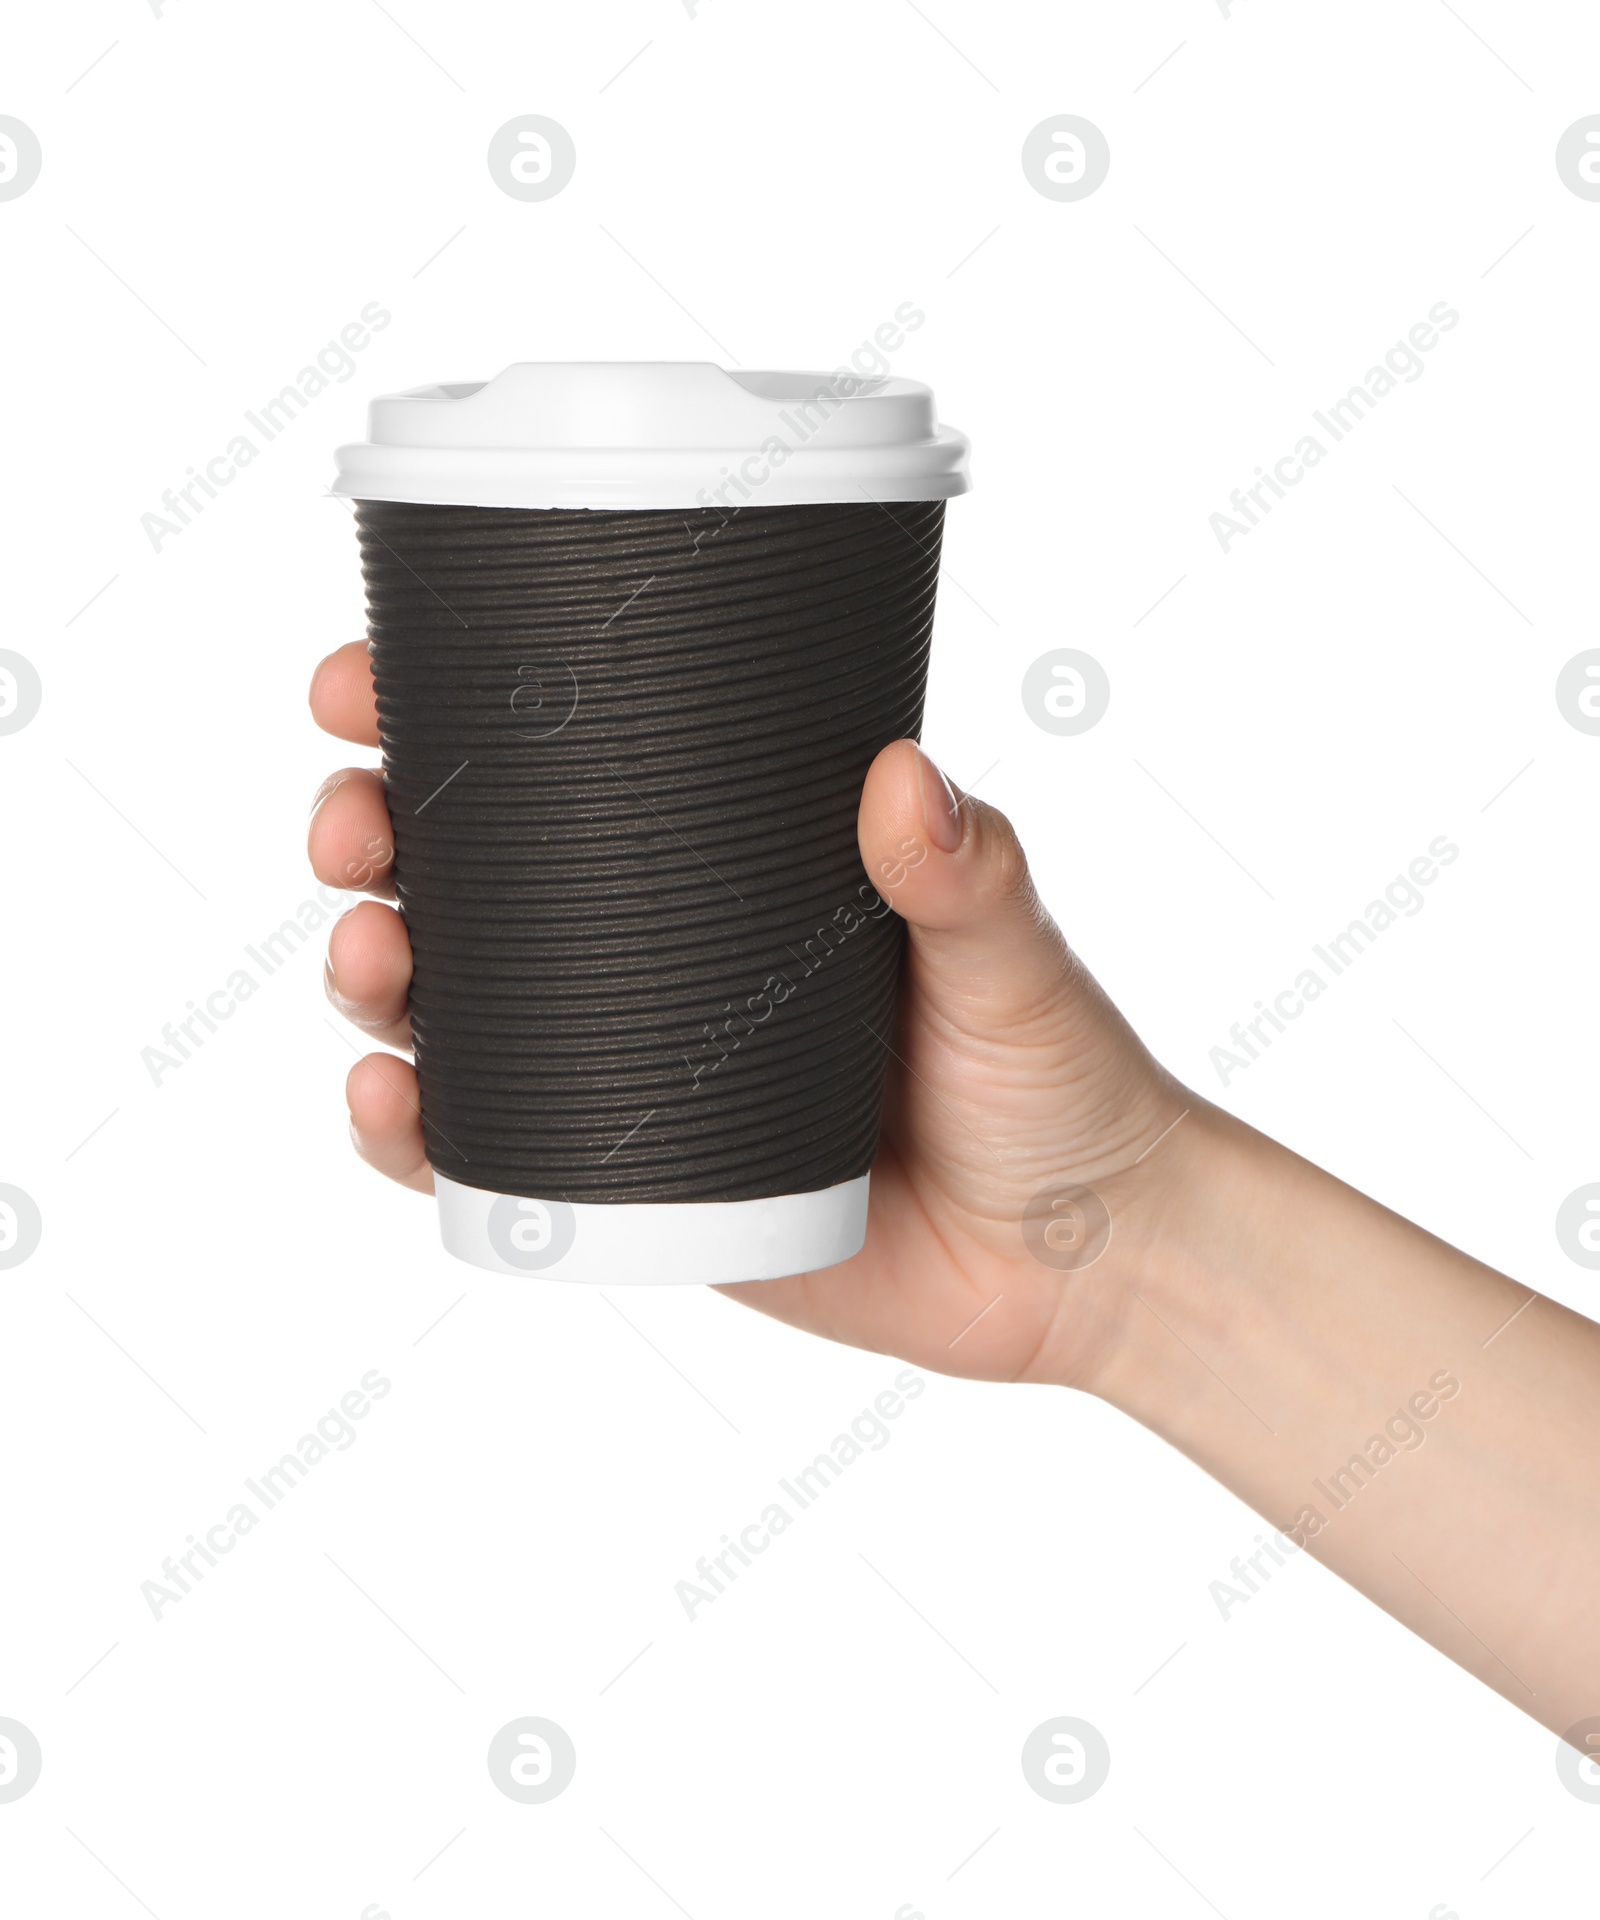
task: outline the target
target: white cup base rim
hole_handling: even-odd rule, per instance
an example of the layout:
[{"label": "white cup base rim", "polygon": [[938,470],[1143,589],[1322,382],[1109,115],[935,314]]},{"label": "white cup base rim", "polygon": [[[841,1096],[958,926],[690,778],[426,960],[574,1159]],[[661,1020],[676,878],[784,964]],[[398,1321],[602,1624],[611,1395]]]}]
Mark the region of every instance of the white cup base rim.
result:
[{"label": "white cup base rim", "polygon": [[460,1184],[435,1173],[442,1241],[447,1251],[476,1267],[514,1277],[607,1286],[716,1284],[773,1279],[836,1265],[854,1256],[864,1245],[870,1174],[814,1192],[729,1202],[571,1203],[500,1194]]}]

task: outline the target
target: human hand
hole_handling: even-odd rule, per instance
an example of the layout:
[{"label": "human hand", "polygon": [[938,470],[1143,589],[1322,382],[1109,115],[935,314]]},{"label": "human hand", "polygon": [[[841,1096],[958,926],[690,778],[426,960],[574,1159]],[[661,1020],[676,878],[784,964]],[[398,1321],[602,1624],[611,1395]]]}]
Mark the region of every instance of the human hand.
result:
[{"label": "human hand", "polygon": [[[1015,835],[1004,816],[971,797],[959,798],[911,741],[898,742],[881,752],[866,779],[857,828],[866,873],[910,928],[895,1031],[862,1043],[891,1046],[882,1140],[873,1175],[866,1247],[852,1260],[824,1271],[724,1288],[730,1295],[808,1331],[967,1377],[1090,1384],[1111,1349],[1141,1268],[1160,1239],[1184,1136],[1166,1137],[1195,1102],[1152,1058],[1077,960],[1040,904]],[[319,789],[309,832],[310,861],[322,881],[376,895],[344,916],[330,935],[327,986],[334,1005],[365,1033],[393,1048],[409,1048],[410,941],[391,899],[393,843],[381,774],[347,768]],[[431,1191],[414,1066],[392,1054],[372,1053],[351,1070],[346,1091],[356,1149],[378,1170],[418,1190]],[[1104,1255],[1082,1274],[1061,1271],[1030,1252],[1021,1223],[1031,1201],[1082,1185],[1094,1189],[1116,1223]],[[327,732],[368,747],[379,743],[368,649],[356,641],[325,659],[312,679],[311,710]],[[1069,1213],[1060,1214],[1051,1238],[1059,1244]]]}]

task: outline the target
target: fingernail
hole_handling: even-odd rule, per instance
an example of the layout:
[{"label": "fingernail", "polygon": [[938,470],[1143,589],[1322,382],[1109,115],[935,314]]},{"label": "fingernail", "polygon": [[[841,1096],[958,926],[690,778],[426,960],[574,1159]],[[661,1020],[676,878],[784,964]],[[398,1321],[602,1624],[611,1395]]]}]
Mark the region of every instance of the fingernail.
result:
[{"label": "fingernail", "polygon": [[[340,1014],[359,1027],[363,1025],[360,1004],[348,996],[341,989],[333,963],[331,949],[333,936],[330,936],[330,949],[325,959],[324,972],[325,993],[330,1002]],[[343,922],[336,922],[334,932],[336,936],[338,927]]]},{"label": "fingernail", "polygon": [[369,1012],[360,1001],[349,997],[340,989],[330,959],[324,968],[325,990],[329,1001],[342,1016],[361,1032],[372,1035],[380,1035],[391,1022],[381,1013]]},{"label": "fingernail", "polygon": [[920,790],[926,831],[931,842],[939,850],[951,853],[959,849],[963,838],[964,824],[955,792],[947,778],[929,757],[918,748]]},{"label": "fingernail", "polygon": [[327,777],[319,786],[314,796],[310,810],[310,817],[313,818],[320,807],[348,778],[348,773],[339,772]]}]

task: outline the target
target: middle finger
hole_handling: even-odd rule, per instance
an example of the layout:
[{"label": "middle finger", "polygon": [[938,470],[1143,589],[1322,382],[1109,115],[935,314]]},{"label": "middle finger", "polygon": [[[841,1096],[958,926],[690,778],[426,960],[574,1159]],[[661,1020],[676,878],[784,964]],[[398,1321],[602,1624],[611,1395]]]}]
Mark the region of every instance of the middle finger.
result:
[{"label": "middle finger", "polygon": [[393,838],[382,777],[370,769],[345,769],[326,780],[314,803],[308,834],[308,855],[318,879],[331,886],[392,899]]},{"label": "middle finger", "polygon": [[337,921],[330,935],[325,980],[328,997],[336,1008],[362,1031],[392,1047],[410,1049],[412,1042],[407,1006],[412,973],[412,955],[404,924],[396,910],[373,901],[364,901]]}]

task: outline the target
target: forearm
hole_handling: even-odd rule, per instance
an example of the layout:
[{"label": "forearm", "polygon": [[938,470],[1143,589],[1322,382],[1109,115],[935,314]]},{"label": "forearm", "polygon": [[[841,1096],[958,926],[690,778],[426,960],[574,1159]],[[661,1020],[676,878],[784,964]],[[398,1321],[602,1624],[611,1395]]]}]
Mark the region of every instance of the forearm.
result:
[{"label": "forearm", "polygon": [[1431,1643],[1559,1733],[1600,1709],[1600,1621],[1591,1600],[1600,1583],[1600,1455],[1589,1438],[1600,1397],[1600,1328],[1460,1253],[1228,1117],[1198,1110],[1161,1149],[1172,1156],[1162,1218],[1148,1223],[1118,1311],[1121,1333],[1092,1388],[1171,1442],[1319,1559]]}]

